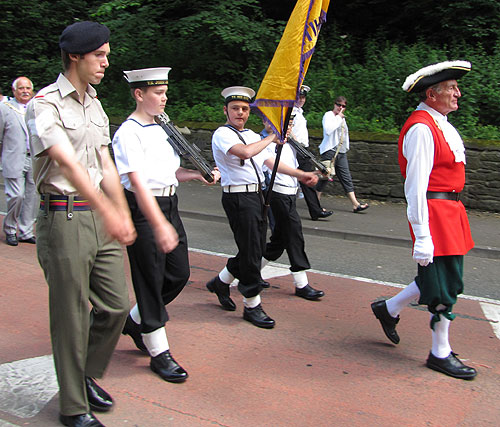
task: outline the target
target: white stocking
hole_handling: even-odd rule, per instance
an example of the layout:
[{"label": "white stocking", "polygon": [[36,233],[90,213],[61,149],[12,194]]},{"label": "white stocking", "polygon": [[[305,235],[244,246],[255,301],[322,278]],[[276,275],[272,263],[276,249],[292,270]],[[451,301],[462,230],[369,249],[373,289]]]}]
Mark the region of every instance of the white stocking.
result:
[{"label": "white stocking", "polygon": [[399,315],[403,308],[407,306],[410,303],[416,300],[420,296],[420,292],[414,280],[412,283],[407,286],[395,296],[391,298],[386,301],[387,309],[391,317],[395,318]]},{"label": "white stocking", "polygon": [[[449,343],[449,335],[448,333],[450,324],[450,320],[446,318],[442,315],[440,315],[440,320],[434,324],[434,329],[432,332],[432,349],[431,351],[434,356],[438,358],[447,358],[451,351],[451,347]],[[433,315],[431,312],[431,320]]]},{"label": "white stocking", "polygon": [[296,287],[296,288],[300,289],[306,286],[308,283],[307,275],[305,270],[304,270],[296,272],[292,272],[293,280]]},{"label": "white stocking", "polygon": [[219,278],[223,283],[227,284],[231,284],[235,278],[228,270],[227,267],[223,267],[225,268],[219,273]]},{"label": "white stocking", "polygon": [[260,295],[256,295],[255,297],[245,298],[246,297],[243,298],[244,306],[247,308],[254,308],[261,304],[261,300]]},{"label": "white stocking", "polygon": [[162,327],[150,333],[142,333],[143,341],[149,353],[153,358],[169,349],[169,345],[166,333],[165,327]]},{"label": "white stocking", "polygon": [[135,304],[132,309],[131,308],[130,315],[131,317],[134,322],[140,325],[141,323],[141,316],[137,304]]}]

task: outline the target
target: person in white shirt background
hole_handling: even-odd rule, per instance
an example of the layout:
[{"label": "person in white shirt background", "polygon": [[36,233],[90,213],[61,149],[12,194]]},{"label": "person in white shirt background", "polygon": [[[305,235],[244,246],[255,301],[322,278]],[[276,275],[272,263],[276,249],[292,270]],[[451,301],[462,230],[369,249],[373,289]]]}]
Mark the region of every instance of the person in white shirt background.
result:
[{"label": "person in white shirt background", "polygon": [[[347,157],[347,153],[349,150],[349,134],[344,113],[347,107],[347,101],[345,97],[339,96],[335,101],[333,109],[325,113],[322,120],[323,132],[323,139],[319,149],[322,161],[335,159],[334,163],[335,173],[352,205],[353,212],[358,213],[363,211],[369,207],[369,205],[358,201],[355,194]],[[328,181],[329,180],[321,180],[316,187],[318,194],[319,199]]]}]

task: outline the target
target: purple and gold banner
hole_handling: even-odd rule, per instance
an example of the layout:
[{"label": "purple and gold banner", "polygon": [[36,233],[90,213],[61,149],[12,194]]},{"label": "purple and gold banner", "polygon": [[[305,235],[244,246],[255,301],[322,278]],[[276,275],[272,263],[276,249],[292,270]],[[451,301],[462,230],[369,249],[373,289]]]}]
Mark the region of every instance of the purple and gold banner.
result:
[{"label": "purple and gold banner", "polygon": [[284,123],[288,110],[292,108],[298,96],[299,89],[303,82],[316,44],[321,26],[326,20],[326,15],[330,0],[298,0],[287,24],[282,37],[252,105],[262,117],[270,123],[274,131],[283,139],[282,132]]}]

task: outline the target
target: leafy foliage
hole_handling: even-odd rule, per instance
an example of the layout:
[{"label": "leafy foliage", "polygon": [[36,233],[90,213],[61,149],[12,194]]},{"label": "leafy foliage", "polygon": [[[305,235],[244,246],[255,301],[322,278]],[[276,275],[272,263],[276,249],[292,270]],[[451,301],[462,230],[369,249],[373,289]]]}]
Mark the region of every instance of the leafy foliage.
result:
[{"label": "leafy foliage", "polygon": [[[52,82],[61,70],[58,37],[65,26],[77,20],[91,19],[104,23],[111,29],[111,65],[98,89],[99,95],[109,115],[117,121],[124,117],[135,107],[122,76],[122,70],[161,66],[171,66],[168,112],[175,121],[224,122],[220,92],[224,86],[245,85],[257,89],[277,46],[287,20],[295,4],[296,0],[231,0],[170,0],[166,2],[151,0],[69,1],[35,1],[23,3],[1,0],[0,30],[3,35],[4,60],[0,65],[0,79],[4,93],[8,93],[8,86],[18,75],[28,75],[38,89]],[[460,81],[463,96],[459,102],[460,109],[449,118],[466,137],[500,139],[498,120],[500,113],[500,71],[497,66],[500,61],[500,2],[492,0],[451,0],[414,2],[407,0],[340,0],[331,2],[327,22],[323,27],[305,82],[312,87],[305,109],[310,126],[320,128],[323,113],[331,108],[336,97],[343,94],[348,100],[348,117],[351,130],[396,133],[419,101],[400,89],[405,77],[422,66],[448,59],[465,59],[472,62],[474,70]],[[260,120],[254,116],[249,123],[260,127]]]}]

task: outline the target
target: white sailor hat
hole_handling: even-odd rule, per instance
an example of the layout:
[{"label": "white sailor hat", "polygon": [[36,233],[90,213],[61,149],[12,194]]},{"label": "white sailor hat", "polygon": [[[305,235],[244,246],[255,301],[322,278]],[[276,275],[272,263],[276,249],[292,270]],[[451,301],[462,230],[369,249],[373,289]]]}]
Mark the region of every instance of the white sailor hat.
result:
[{"label": "white sailor hat", "polygon": [[403,90],[409,93],[417,93],[422,91],[435,84],[449,80],[457,80],[471,70],[471,62],[458,60],[456,61],[447,61],[427,66],[408,76],[405,81],[402,87]]},{"label": "white sailor hat", "polygon": [[302,85],[300,88],[299,95],[304,96],[308,95],[307,94],[311,89],[310,87],[306,85]]},{"label": "white sailor hat", "polygon": [[146,87],[150,86],[167,85],[168,83],[168,75],[171,68],[167,67],[161,67],[159,68],[150,68],[127,71],[123,71],[124,77],[132,88]]},{"label": "white sailor hat", "polygon": [[224,89],[221,93],[225,100],[226,106],[229,102],[237,100],[246,102],[250,103],[252,99],[255,95],[255,91],[251,88],[240,86],[232,86]]}]

